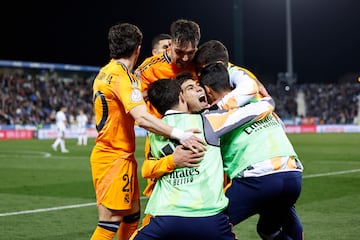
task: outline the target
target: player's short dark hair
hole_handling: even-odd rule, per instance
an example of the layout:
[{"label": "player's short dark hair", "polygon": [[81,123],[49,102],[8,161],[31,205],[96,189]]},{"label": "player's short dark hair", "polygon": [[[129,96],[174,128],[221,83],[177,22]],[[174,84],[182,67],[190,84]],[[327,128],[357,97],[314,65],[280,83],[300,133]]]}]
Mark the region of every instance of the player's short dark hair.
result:
[{"label": "player's short dark hair", "polygon": [[114,25],[109,29],[108,36],[110,55],[111,58],[129,58],[133,54],[137,47],[141,45],[143,37],[142,33],[138,27],[132,24],[128,23],[121,23]]},{"label": "player's short dark hair", "polygon": [[177,74],[174,80],[174,81],[178,83],[177,84],[181,87],[182,84],[186,81],[190,79],[194,79],[193,76],[194,75],[190,72],[184,71],[186,72],[182,72],[178,74]]},{"label": "player's short dark hair", "polygon": [[197,67],[209,65],[208,64],[219,62],[223,62],[223,63],[226,67],[229,61],[229,56],[228,51],[225,45],[221,42],[217,40],[210,40],[200,45],[194,56],[193,60],[195,64]]},{"label": "player's short dark hair", "polygon": [[203,68],[203,69],[200,76],[199,77],[199,81],[202,86],[207,86],[216,92],[220,92],[226,90],[231,90],[231,88],[229,78],[229,74],[227,68],[221,63],[212,63]]},{"label": "player's short dark hair", "polygon": [[200,29],[199,25],[195,22],[191,20],[183,19],[178,19],[171,24],[170,31],[172,42],[179,44],[182,48],[190,43],[195,47],[197,47],[201,37]]},{"label": "player's short dark hair", "polygon": [[171,79],[160,79],[150,84],[149,88],[147,92],[149,101],[156,109],[160,114],[164,115],[166,111],[174,107],[179,104],[179,97],[181,90],[180,86],[173,80]]},{"label": "player's short dark hair", "polygon": [[161,33],[157,35],[152,39],[152,48],[154,48],[157,43],[158,45],[159,41],[167,39],[171,39],[171,35],[165,33]]}]

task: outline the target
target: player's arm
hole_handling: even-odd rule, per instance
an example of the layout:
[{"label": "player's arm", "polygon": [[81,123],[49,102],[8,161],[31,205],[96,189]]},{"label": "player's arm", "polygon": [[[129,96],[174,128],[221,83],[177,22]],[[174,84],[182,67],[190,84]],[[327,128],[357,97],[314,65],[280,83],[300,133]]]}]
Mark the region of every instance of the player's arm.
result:
[{"label": "player's arm", "polygon": [[257,84],[259,91],[258,91],[261,96],[264,97],[270,97],[270,95],[263,84],[256,78],[254,79]]},{"label": "player's arm", "polygon": [[181,145],[178,145],[175,149],[173,153],[164,157],[160,158],[161,159],[152,158],[148,155],[145,159],[142,166],[142,176],[145,178],[158,178],[163,175],[167,173],[172,172],[175,168],[184,167],[198,167],[200,162],[203,158],[204,152],[195,153]]},{"label": "player's arm", "polygon": [[200,152],[205,151],[205,142],[201,139],[192,134],[201,131],[198,129],[193,129],[190,131],[184,131],[170,126],[166,124],[158,118],[152,115],[148,112],[145,104],[141,104],[134,107],[130,110],[130,113],[135,120],[139,126],[151,132],[170,138],[178,140],[184,146],[195,152]]},{"label": "player's arm", "polygon": [[180,167],[197,167],[204,156],[204,152],[196,153],[185,148],[181,145],[179,145],[175,148],[173,153],[164,157],[157,159],[152,157],[150,153],[150,146],[148,137],[146,137],[145,148],[144,150],[145,154],[145,159],[142,166],[142,176],[145,178],[158,178],[163,175],[167,173],[172,172],[175,168]]},{"label": "player's arm", "polygon": [[269,97],[264,97],[256,102],[250,103],[242,107],[232,109],[228,111],[224,111],[220,112],[222,110],[210,112],[204,115],[208,120],[212,128],[217,135],[220,136],[236,128],[241,126],[248,125],[256,121],[263,119],[270,114],[272,114],[275,106],[273,99]]},{"label": "player's arm", "polygon": [[145,154],[145,158],[142,165],[142,177],[147,178],[157,178],[163,175],[164,174],[171,172],[176,168],[175,164],[171,155],[158,159],[152,157],[150,151],[150,145],[149,138],[147,135],[145,141],[145,146],[144,150]]},{"label": "player's arm", "polygon": [[145,159],[142,165],[141,172],[142,170],[142,177],[147,178],[147,185],[143,192],[144,195],[149,197],[151,194],[156,182],[158,178],[165,174],[172,172],[175,168],[180,167],[195,167],[199,166],[199,162],[203,159],[204,152],[198,153],[185,149],[182,145],[178,145],[174,150],[173,154],[168,155],[159,159],[153,158],[150,155],[150,146],[147,138],[146,137],[145,150]]},{"label": "player's arm", "polygon": [[217,104],[217,106],[221,109],[229,109],[247,104],[252,99],[259,93],[259,86],[256,80],[252,78],[244,72],[240,71],[236,71],[236,72],[232,74],[234,79],[232,83],[232,84],[236,86],[232,91],[224,96]]}]

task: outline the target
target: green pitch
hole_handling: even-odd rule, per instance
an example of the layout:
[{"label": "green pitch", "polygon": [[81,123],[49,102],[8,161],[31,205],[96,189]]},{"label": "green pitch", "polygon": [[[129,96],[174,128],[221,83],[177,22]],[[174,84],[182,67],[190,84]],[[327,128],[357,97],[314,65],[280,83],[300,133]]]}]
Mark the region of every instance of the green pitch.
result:
[{"label": "green pitch", "polygon": [[[91,139],[88,146],[77,146],[75,139],[68,139],[66,144],[71,153],[64,154],[52,151],[51,146],[52,140],[0,140],[0,239],[65,240],[84,240],[89,239],[97,223],[97,214],[89,164],[89,155],[94,141]],[[288,134],[305,168],[302,194],[297,204],[297,210],[304,227],[306,239],[315,239],[358,240],[360,221],[360,152],[359,148],[360,134],[354,133],[334,134]],[[259,239],[256,233],[256,227],[257,215],[240,224],[233,228],[240,239],[254,240]],[[138,138],[136,155],[140,166],[143,159],[144,138]],[[145,179],[139,179],[143,190],[146,183]],[[146,199],[142,199],[142,206],[143,210],[146,203]]]}]

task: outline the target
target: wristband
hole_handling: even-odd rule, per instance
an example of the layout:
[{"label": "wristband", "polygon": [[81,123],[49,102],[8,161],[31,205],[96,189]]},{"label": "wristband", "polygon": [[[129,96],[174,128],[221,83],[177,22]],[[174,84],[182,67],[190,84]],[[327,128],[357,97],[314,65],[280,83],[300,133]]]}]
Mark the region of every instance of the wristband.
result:
[{"label": "wristband", "polygon": [[182,130],[177,128],[173,128],[172,133],[171,131],[170,138],[171,138],[181,141],[185,134],[186,133]]},{"label": "wristband", "polygon": [[176,139],[182,144],[184,144],[187,139],[194,135],[192,132],[186,132],[182,130],[175,128],[173,128],[173,129],[170,136],[171,138]]}]

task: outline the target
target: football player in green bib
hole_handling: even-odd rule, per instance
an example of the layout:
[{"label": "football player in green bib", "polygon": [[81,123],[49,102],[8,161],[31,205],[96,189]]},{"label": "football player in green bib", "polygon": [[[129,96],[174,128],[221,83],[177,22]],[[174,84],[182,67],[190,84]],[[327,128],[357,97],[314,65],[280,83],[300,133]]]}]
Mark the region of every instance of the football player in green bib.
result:
[{"label": "football player in green bib", "polygon": [[[175,80],[162,79],[152,83],[148,91],[149,100],[164,117],[161,119],[170,125],[182,129],[189,129],[193,128],[204,130],[197,136],[207,141],[207,149],[201,161],[194,167],[175,168],[173,171],[158,178],[152,193],[148,201],[145,211],[150,217],[149,222],[143,225],[131,239],[139,240],[162,239],[205,239],[209,240],[230,239],[236,239],[224,211],[229,203],[225,195],[223,185],[223,164],[219,144],[220,136],[240,126],[248,125],[263,118],[271,113],[273,109],[273,102],[271,98],[264,99],[241,108],[236,108],[229,111],[225,110],[207,111],[200,114],[189,114],[195,110],[191,106],[201,107],[206,100],[204,89],[192,79],[191,74],[184,73],[177,76]],[[173,153],[174,149],[180,143],[156,134],[149,134],[151,153],[154,158],[160,158]],[[145,173],[146,177],[151,175]],[[143,167],[143,177],[145,171]]]}]

